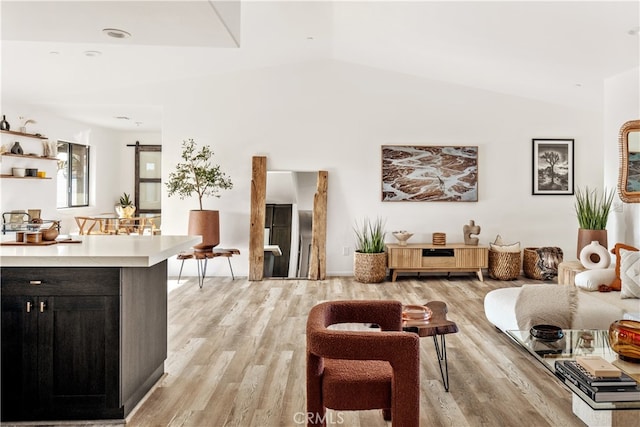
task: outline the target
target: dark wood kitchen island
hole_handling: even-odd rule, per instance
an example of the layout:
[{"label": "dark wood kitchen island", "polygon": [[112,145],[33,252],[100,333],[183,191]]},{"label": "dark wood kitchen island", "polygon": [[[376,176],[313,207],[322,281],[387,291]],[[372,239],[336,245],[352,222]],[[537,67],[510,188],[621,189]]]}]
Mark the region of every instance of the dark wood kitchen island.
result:
[{"label": "dark wood kitchen island", "polygon": [[79,236],[83,243],[59,243],[48,246],[0,246],[1,283],[1,327],[2,421],[93,420],[123,420],[164,373],[164,364],[167,354],[167,258],[198,243],[201,238],[192,236]]}]

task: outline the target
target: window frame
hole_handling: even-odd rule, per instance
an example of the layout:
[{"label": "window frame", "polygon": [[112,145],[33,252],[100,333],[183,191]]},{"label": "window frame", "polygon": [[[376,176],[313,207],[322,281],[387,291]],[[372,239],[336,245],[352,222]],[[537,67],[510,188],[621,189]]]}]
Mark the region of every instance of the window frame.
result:
[{"label": "window frame", "polygon": [[[79,149],[86,152],[86,160],[84,164],[85,166],[83,170],[85,175],[85,192],[86,196],[83,204],[73,204],[73,190],[74,180],[70,178],[73,176],[72,170],[73,162],[71,161],[67,161],[66,170],[67,175],[66,190],[66,206],[56,206],[57,209],[62,209],[84,207],[88,207],[90,204],[90,194],[91,190],[90,185],[91,172],[90,159],[91,150],[89,144],[83,144],[62,140],[57,140],[56,146],[57,148],[57,157],[62,153],[66,152],[69,160],[71,159],[75,151]],[[57,172],[61,171],[61,159],[58,158],[58,167]],[[61,150],[61,146],[66,144],[68,146],[68,150]],[[73,149],[77,146],[76,150]]]}]

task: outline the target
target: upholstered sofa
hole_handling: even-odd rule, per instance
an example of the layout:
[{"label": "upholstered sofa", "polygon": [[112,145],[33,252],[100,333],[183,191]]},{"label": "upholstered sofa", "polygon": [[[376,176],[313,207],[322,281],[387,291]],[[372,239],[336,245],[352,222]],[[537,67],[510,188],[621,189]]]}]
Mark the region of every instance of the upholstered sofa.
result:
[{"label": "upholstered sofa", "polygon": [[[572,289],[575,289],[575,297],[571,295],[572,307],[560,307],[572,312],[569,326],[573,329],[608,329],[612,322],[623,318],[640,320],[640,252],[631,252],[625,248],[636,249],[620,244],[612,251],[616,256],[613,266],[607,269],[590,270],[577,274],[575,278],[575,288],[571,285],[546,285],[547,289],[541,291],[550,293],[557,292],[553,287],[572,287],[564,289],[573,293]],[[502,331],[519,329],[523,322],[522,316],[516,308],[529,304],[537,304],[542,312],[549,309],[537,301],[520,300],[521,293],[526,296],[529,289],[522,289],[529,286],[546,286],[544,285],[523,285],[523,287],[513,287],[497,289],[486,294],[484,301],[485,318]],[[612,285],[607,288],[619,289],[606,292],[598,292],[603,284]],[[544,312],[537,320],[546,318]],[[550,317],[555,313],[547,312]],[[620,245],[623,249],[617,250]]]},{"label": "upholstered sofa", "polygon": [[[577,288],[577,306],[572,318],[571,329],[608,329],[612,322],[624,318],[631,318],[638,320],[640,313],[640,299],[620,299],[620,292],[614,291],[608,292],[589,291]],[[502,331],[519,329],[515,308],[521,287],[510,287],[491,291],[485,296],[484,307],[486,319]]]}]

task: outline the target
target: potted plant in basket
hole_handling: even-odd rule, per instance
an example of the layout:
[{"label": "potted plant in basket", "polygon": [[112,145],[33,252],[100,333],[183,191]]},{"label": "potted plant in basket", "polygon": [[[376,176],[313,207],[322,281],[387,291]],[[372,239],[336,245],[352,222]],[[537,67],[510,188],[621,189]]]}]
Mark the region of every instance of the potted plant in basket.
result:
[{"label": "potted plant in basket", "polygon": [[125,192],[119,199],[119,203],[115,207],[116,212],[120,218],[131,218],[135,212],[136,208],[130,198],[130,195]]},{"label": "potted plant in basket", "polygon": [[597,241],[606,248],[608,247],[606,226],[615,191],[608,192],[605,188],[601,195],[595,190],[590,190],[587,186],[584,190],[578,189],[576,195],[575,209],[579,224],[577,247],[577,255],[580,259],[580,253],[584,247],[593,241]]},{"label": "potted plant in basket", "polygon": [[361,224],[356,223],[354,229],[356,236],[356,250],[354,254],[354,279],[359,282],[364,283],[378,283],[383,281],[386,276],[386,270],[387,264],[384,239],[386,234],[383,221],[379,218],[374,221],[365,218]]},{"label": "potted plant in basket", "polygon": [[219,211],[203,209],[202,197],[209,196],[220,197],[219,191],[233,188],[232,180],[222,171],[220,166],[212,163],[214,153],[208,144],[199,148],[193,139],[183,140],[181,157],[183,161],[177,164],[174,172],[170,173],[166,185],[169,197],[177,195],[182,199],[196,195],[199,203],[199,209],[190,211],[188,231],[188,235],[201,235],[203,239],[201,244],[196,246],[196,250],[209,250],[219,244]]}]

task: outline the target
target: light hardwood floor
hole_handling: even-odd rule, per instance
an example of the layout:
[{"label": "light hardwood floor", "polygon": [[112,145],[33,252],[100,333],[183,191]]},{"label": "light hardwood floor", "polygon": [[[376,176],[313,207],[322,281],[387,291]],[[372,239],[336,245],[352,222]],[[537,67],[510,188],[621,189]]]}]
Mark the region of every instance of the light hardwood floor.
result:
[{"label": "light hardwood floor", "polygon": [[[271,279],[259,282],[250,282],[244,278],[208,278],[201,290],[193,278],[169,294],[169,349],[165,376],[129,418],[127,426],[253,426],[258,427],[303,426],[305,407],[305,325],[309,309],[320,301],[342,299],[397,299],[409,305],[435,300],[445,301],[449,308],[449,318],[458,324],[460,332],[447,336],[451,392],[444,392],[432,338],[423,338],[421,348],[421,426],[584,426],[571,412],[571,394],[541,365],[488,322],[484,316],[483,301],[486,292],[496,288],[521,285],[525,280],[505,282],[488,279],[481,283],[472,275],[454,276],[402,277],[395,283],[361,284],[348,277],[336,277],[321,281]],[[380,411],[330,412],[328,424],[355,427],[391,426],[382,419]]]}]

